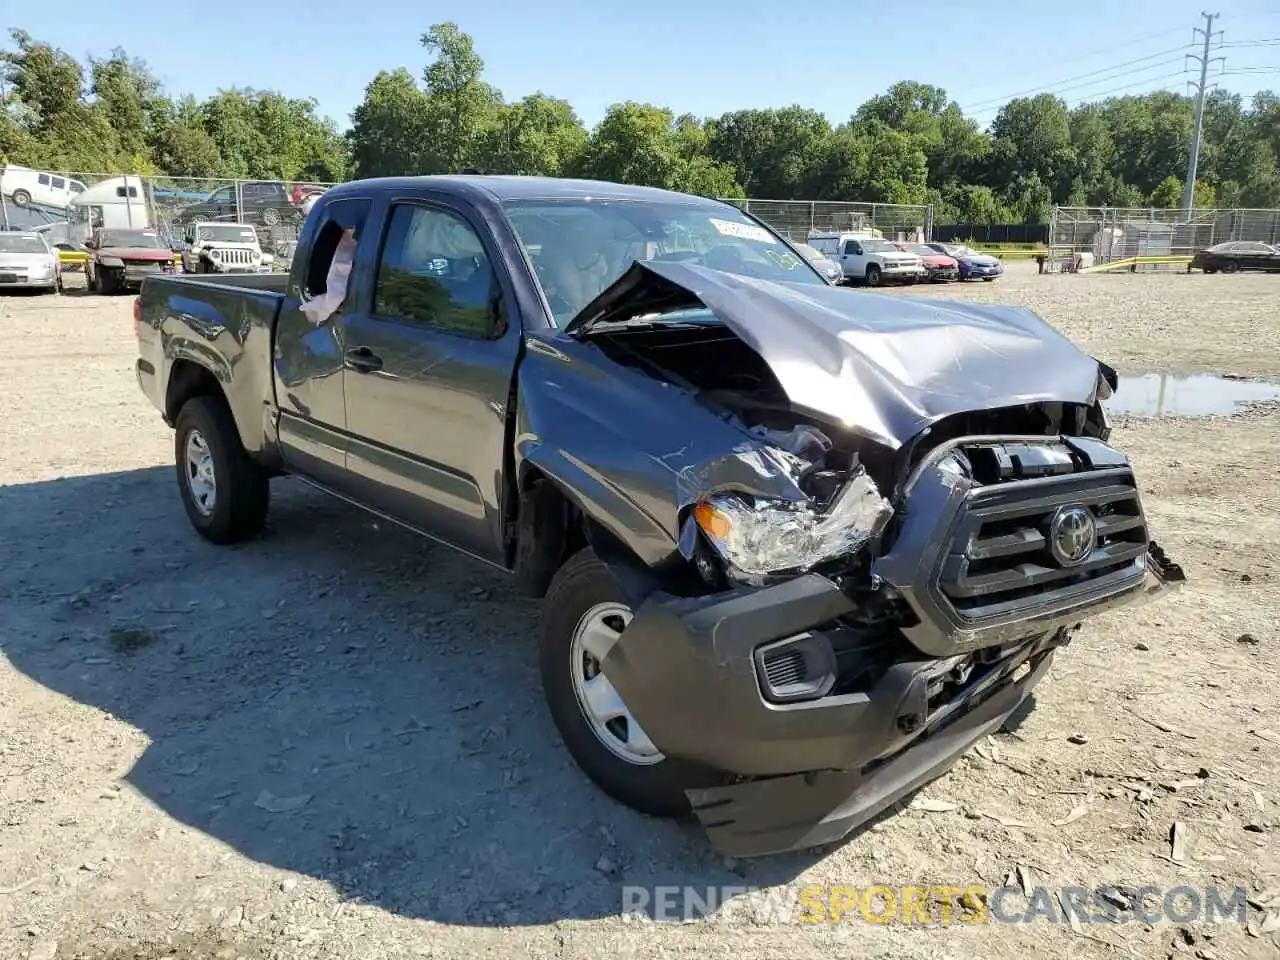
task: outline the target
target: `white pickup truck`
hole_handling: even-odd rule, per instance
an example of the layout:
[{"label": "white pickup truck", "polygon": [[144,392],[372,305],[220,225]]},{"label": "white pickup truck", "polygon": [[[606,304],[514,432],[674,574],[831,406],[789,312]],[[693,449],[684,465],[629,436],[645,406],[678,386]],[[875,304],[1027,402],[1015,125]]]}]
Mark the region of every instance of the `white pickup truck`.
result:
[{"label": "white pickup truck", "polygon": [[845,279],[864,281],[870,286],[877,286],[889,281],[915,282],[920,278],[922,266],[919,256],[900,251],[889,241],[865,234],[866,233],[810,232],[806,242],[840,264]]},{"label": "white pickup truck", "polygon": [[241,223],[216,223],[202,222],[186,226],[182,256],[184,273],[258,273],[270,271],[273,257],[262,251],[256,230],[252,225]]}]

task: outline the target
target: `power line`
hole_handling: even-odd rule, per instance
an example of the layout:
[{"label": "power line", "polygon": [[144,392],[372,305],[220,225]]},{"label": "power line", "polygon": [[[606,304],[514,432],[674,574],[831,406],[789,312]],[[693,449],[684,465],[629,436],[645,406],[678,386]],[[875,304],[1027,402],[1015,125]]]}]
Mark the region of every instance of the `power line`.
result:
[{"label": "power line", "polygon": [[1173,78],[1185,78],[1186,74],[1185,69],[1158,77],[1152,77],[1109,89],[1103,96],[1094,96],[1086,95],[1068,100],[1068,106],[1108,99],[1115,93]]},{"label": "power line", "polygon": [[[1177,63],[1184,63],[1185,55],[1163,60],[1159,60],[1144,67],[1107,74],[1107,77],[1097,77],[1088,82],[1069,84],[1065,86],[1042,87],[1035,91],[1024,91],[1038,93],[1052,93],[1053,97],[1088,87],[1095,87],[1102,83],[1110,83],[1122,77],[1131,77],[1139,73],[1146,73],[1150,70],[1156,70]],[[993,101],[991,105],[971,111],[975,115],[987,114],[999,109],[1019,94],[1000,101]],[[1125,87],[1132,87],[1135,83],[1129,82]]]},{"label": "power line", "polygon": [[[1037,86],[999,97],[995,97],[969,104],[960,108],[966,112],[992,104],[1001,104],[1010,99],[1032,93],[1047,93],[1078,80],[1117,70],[1173,53],[1182,53],[1191,48],[1190,43],[1178,47],[1168,49],[1092,71]],[[1141,69],[1151,69],[1159,64],[1149,64]],[[1174,60],[1182,60],[1181,56]]]}]

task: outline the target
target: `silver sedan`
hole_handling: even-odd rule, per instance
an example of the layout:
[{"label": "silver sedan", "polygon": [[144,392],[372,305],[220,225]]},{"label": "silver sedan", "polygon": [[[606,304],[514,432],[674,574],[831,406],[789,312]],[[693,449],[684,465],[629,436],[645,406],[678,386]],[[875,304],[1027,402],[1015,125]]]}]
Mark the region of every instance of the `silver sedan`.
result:
[{"label": "silver sedan", "polygon": [[62,286],[61,265],[57,252],[51,248],[40,234],[27,232],[0,232],[0,289],[15,288],[36,288],[60,293]]}]

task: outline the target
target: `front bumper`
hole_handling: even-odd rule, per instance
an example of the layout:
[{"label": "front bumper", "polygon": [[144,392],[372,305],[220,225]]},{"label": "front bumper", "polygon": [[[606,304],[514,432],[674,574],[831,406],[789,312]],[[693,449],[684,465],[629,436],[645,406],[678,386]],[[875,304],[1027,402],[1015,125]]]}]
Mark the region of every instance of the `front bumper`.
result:
[{"label": "front bumper", "polygon": [[45,278],[31,278],[24,276],[19,276],[14,279],[9,279],[5,277],[0,277],[0,289],[37,289],[52,290],[57,288],[57,276]]},{"label": "front bumper", "polygon": [[[1054,649],[1068,641],[1072,626],[1106,608],[1153,596],[1184,578],[1153,540],[1121,576],[1085,593],[1069,592],[1036,609],[1012,609],[976,622],[953,625],[945,618],[924,623],[935,611],[907,569],[925,574],[934,569],[932,557],[914,545],[915,531],[907,526],[897,538],[916,558],[915,565],[892,553],[882,575],[920,616],[921,624],[903,629],[875,658],[848,641],[858,603],[829,578],[813,573],[772,585],[692,598],[655,594],[644,602],[601,666],[639,724],[663,753],[733,775],[740,781],[728,786],[689,791],[690,802],[718,850],[731,857],[760,855],[834,841],[947,770],[971,744],[1002,724],[1042,677]],[[777,641],[808,634],[866,669],[838,670],[842,680],[817,699],[782,702],[768,698],[760,651]],[[967,490],[957,486],[942,504],[917,495],[914,514],[933,529],[949,530]],[[1105,447],[1083,443],[1103,481],[1113,479]],[[1062,480],[1031,483],[1038,496],[1060,496]],[[985,509],[991,495],[972,502]]]},{"label": "front bumper", "polygon": [[716,849],[726,856],[749,857],[802,849],[838,840],[946,772],[976,741],[1000,728],[1042,678],[1052,661],[1053,643],[1049,638],[1028,646],[988,680],[987,685],[945,711],[932,725],[904,748],[881,755],[854,769],[822,770],[752,781],[713,789],[689,791],[690,803]]},{"label": "front bumper", "polygon": [[999,265],[993,266],[968,265],[959,267],[959,275],[961,279],[976,278],[992,278],[1001,276],[1003,273],[1003,267]]}]

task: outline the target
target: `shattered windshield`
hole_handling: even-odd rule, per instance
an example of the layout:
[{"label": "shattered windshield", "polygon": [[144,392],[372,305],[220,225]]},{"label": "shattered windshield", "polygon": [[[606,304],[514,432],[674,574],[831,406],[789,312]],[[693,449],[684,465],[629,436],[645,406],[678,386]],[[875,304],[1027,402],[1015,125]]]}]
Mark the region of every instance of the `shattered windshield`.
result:
[{"label": "shattered windshield", "polygon": [[732,207],[716,208],[705,204],[582,199],[562,200],[508,200],[503,207],[532,265],[558,326],[564,326],[589,302],[619,278],[636,261],[683,261],[758,279],[827,286],[822,276],[770,232]]}]

